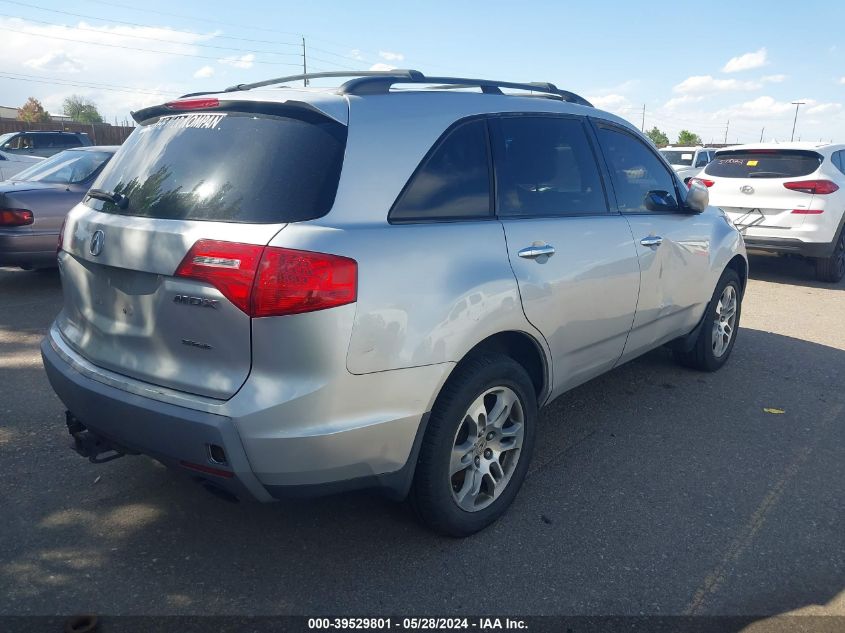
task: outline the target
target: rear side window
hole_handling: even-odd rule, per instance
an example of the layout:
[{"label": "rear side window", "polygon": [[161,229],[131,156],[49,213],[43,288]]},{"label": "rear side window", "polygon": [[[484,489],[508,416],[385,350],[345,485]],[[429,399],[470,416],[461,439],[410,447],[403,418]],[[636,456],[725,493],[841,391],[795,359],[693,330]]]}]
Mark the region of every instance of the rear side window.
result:
[{"label": "rear side window", "polygon": [[577,119],[550,117],[504,117],[494,121],[495,131],[494,155],[496,164],[498,211],[501,216],[558,216],[606,213],[608,209],[595,156],[581,121]]},{"label": "rear side window", "polygon": [[484,120],[475,120],[460,125],[447,134],[424,160],[407,185],[391,210],[389,220],[401,222],[481,218],[491,216],[491,195],[486,127]]},{"label": "rear side window", "polygon": [[840,151],[833,153],[833,161],[836,168],[845,175],[845,151]]},{"label": "rear side window", "polygon": [[709,154],[706,152],[700,152],[697,158],[695,167],[704,167],[709,161]]},{"label": "rear side window", "polygon": [[134,131],[92,187],[127,196],[126,208],[104,201],[89,198],[85,204],[105,212],[151,218],[256,223],[275,223],[308,220],[326,215],[334,203],[346,144],[346,127],[317,113],[298,110],[282,116],[235,112],[211,112],[169,115],[146,122]]},{"label": "rear side window", "polygon": [[647,145],[632,135],[622,131],[602,126],[598,128],[598,135],[610,172],[620,212],[650,212],[646,205],[647,195],[651,192],[658,192],[669,197],[677,203],[674,178]]},{"label": "rear side window", "polygon": [[714,159],[706,168],[704,173],[712,176],[728,178],[791,178],[809,175],[818,169],[822,161],[822,156],[815,152],[802,150],[738,150],[719,152]]},{"label": "rear side window", "polygon": [[689,166],[693,166],[694,151],[688,150],[689,151],[671,150],[660,150],[660,152],[667,161],[672,165]]}]

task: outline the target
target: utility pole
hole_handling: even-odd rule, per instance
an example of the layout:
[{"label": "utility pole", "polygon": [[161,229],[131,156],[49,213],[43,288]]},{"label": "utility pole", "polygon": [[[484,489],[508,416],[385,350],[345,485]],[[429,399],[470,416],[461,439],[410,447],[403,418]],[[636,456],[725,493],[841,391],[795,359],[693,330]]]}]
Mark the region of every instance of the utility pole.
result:
[{"label": "utility pole", "polygon": [[762,143],[765,129],[765,127],[763,127],[761,131],[760,140],[761,144]]},{"label": "utility pole", "polygon": [[[302,55],[303,71],[303,75],[307,75],[306,47],[305,39],[303,35],[302,40]],[[307,77],[303,79],[303,84],[306,88],[309,85]]]},{"label": "utility pole", "polygon": [[729,124],[729,119],[726,124],[726,127],[724,139],[724,144],[727,145],[728,136]]},{"label": "utility pole", "polygon": [[642,118],[641,131],[644,132],[645,118],[646,104],[643,105]]},{"label": "utility pole", "polygon": [[790,102],[794,105],[796,105],[795,113],[792,132],[791,141],[794,141],[794,136],[797,122],[798,110],[801,104],[802,106],[806,102]]}]

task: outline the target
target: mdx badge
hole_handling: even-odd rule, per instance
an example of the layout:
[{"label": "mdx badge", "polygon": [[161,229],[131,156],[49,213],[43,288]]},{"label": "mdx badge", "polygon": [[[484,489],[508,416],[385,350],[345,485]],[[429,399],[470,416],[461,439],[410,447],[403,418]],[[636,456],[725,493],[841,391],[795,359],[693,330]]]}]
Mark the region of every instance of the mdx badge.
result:
[{"label": "mdx badge", "polygon": [[99,256],[103,250],[104,238],[104,231],[97,229],[93,234],[90,243],[89,248],[89,252],[94,256]]},{"label": "mdx badge", "polygon": [[204,298],[185,295],[175,295],[173,301],[176,303],[201,307],[207,307],[217,309],[219,304],[218,300]]}]

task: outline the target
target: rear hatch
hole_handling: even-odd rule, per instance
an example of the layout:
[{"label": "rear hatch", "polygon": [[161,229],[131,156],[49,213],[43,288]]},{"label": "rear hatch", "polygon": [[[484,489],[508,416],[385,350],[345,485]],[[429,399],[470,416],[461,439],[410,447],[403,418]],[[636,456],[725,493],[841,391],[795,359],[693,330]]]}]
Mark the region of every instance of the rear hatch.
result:
[{"label": "rear hatch", "polygon": [[[189,112],[173,112],[174,104],[140,112],[141,123],[95,182],[89,196],[69,215],[59,260],[63,278],[65,308],[57,323],[63,337],[77,352],[96,365],[156,385],[218,399],[230,398],[246,380],[251,366],[251,317],[242,292],[250,293],[252,280],[243,269],[256,267],[264,247],[287,223],[317,218],[328,212],[334,202],[346,141],[346,126],[308,107],[205,99],[175,104],[179,110],[191,108]],[[219,283],[211,283],[188,270],[199,262],[206,272],[220,270]]]},{"label": "rear hatch", "polygon": [[823,159],[820,154],[807,150],[783,149],[742,149],[722,151],[708,164],[699,178],[709,187],[711,204],[722,208],[739,228],[752,231],[749,235],[764,230],[768,236],[782,232],[784,237],[788,237],[788,231],[801,226],[808,211],[813,209],[813,193],[791,184],[795,181],[805,180],[818,170]]}]

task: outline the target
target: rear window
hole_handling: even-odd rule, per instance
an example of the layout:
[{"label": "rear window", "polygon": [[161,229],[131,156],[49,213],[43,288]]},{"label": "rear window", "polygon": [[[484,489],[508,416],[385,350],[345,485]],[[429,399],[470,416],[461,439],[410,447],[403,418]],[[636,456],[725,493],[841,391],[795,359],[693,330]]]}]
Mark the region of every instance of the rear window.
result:
[{"label": "rear window", "polygon": [[275,223],[308,220],[325,215],[331,209],[336,194],[346,141],[346,127],[317,113],[288,109],[284,116],[239,112],[209,112],[168,115],[146,122],[133,132],[94,184],[94,188],[124,195],[128,201],[124,209],[110,202],[88,198],[86,205],[109,213],[164,219],[197,220],[254,223]]},{"label": "rear window", "polygon": [[718,152],[714,160],[705,167],[704,173],[713,176],[731,178],[791,178],[809,175],[818,169],[824,159],[816,152],[800,150],[745,150],[737,151]]},{"label": "rear window", "polygon": [[675,165],[692,166],[695,152],[693,151],[660,150],[660,152],[670,165]]},{"label": "rear window", "polygon": [[98,169],[111,158],[112,153],[103,151],[80,151],[68,150],[36,163],[32,166],[20,172],[13,179],[17,181],[24,181],[60,184],[76,184],[81,183],[93,176]]}]

